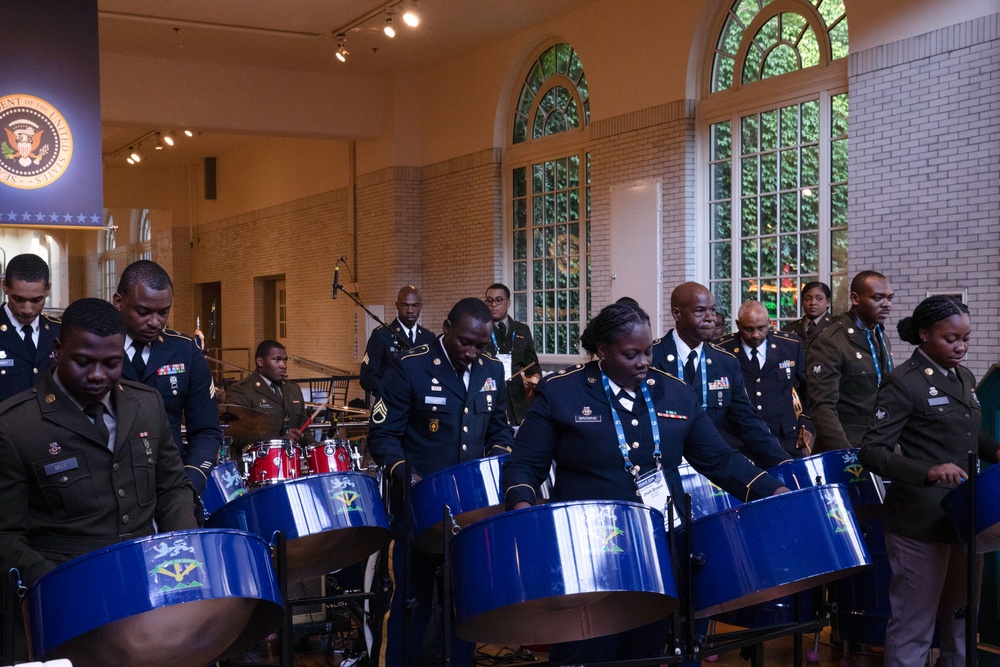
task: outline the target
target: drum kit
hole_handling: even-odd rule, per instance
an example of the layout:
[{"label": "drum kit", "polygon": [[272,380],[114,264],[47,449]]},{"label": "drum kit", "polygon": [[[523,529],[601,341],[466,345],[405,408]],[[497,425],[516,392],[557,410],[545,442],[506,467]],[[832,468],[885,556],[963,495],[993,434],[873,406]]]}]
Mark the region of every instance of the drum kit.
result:
[{"label": "drum kit", "polygon": [[[858,513],[873,525],[883,492],[876,480],[857,465],[857,450],[843,450],[789,462],[770,471],[793,490],[786,494],[743,503],[723,494],[687,466],[680,469],[684,490],[693,498],[689,518],[679,529],[668,526],[661,512],[639,503],[615,501],[557,502],[503,513],[501,469],[507,456],[468,461],[424,477],[411,488],[413,547],[432,553],[447,549],[457,633],[469,641],[521,645],[581,640],[637,628],[675,613],[689,619],[753,610],[826,584],[850,581],[871,568],[879,537],[863,532]],[[71,658],[74,664],[142,664],[203,665],[241,650],[274,629],[284,614],[271,555],[272,539],[278,530],[287,537],[286,580],[300,581],[358,563],[388,544],[391,532],[376,477],[358,468],[359,455],[349,444],[335,438],[300,450],[287,440],[260,440],[242,448],[240,459],[224,462],[215,472],[231,486],[215,488],[217,504],[204,529],[163,534],[133,540],[75,559],[42,577],[28,592],[31,638],[36,658]],[[255,424],[258,417],[232,406],[220,406],[232,424]],[[155,652],[169,657],[163,662],[149,659]],[[713,654],[725,647],[709,643]]]}]

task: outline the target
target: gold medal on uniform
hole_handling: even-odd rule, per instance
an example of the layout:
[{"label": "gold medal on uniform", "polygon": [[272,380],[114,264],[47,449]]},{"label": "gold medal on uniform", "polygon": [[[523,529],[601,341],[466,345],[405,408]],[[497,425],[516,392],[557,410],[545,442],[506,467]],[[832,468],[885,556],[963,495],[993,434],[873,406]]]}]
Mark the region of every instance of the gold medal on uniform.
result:
[{"label": "gold medal on uniform", "polygon": [[431,433],[436,433],[439,429],[439,419],[431,419],[428,426]]}]

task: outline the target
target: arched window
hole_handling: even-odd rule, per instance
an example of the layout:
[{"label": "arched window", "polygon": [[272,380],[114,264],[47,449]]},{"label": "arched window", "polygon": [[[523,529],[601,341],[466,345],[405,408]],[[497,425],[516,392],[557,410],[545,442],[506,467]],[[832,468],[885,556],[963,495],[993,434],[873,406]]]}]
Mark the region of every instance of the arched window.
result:
[{"label": "arched window", "polygon": [[138,260],[152,260],[151,243],[151,230],[149,209],[141,209],[139,217],[137,234],[136,239],[136,252]]},{"label": "arched window", "polygon": [[116,228],[113,217],[108,213],[105,228],[102,232],[102,250],[100,256],[102,298],[110,301],[117,288],[115,253],[116,245],[115,232]]},{"label": "arched window", "polygon": [[511,216],[509,256],[511,264],[512,316],[532,327],[535,344],[540,355],[579,355],[579,338],[590,311],[590,156],[585,150],[590,113],[587,81],[579,56],[569,44],[561,43],[547,48],[529,65],[517,98],[511,124],[511,143],[505,159],[511,167]]},{"label": "arched window", "polygon": [[843,0],[735,0],[726,17],[710,62],[709,94],[699,107],[699,123],[707,143],[707,202],[709,283],[721,309],[731,314],[745,300],[761,300],[779,326],[800,316],[799,291],[803,283],[819,279],[832,285],[835,312],[846,310],[848,293],[847,238],[847,188],[848,106],[846,58],[848,47],[847,19]]}]

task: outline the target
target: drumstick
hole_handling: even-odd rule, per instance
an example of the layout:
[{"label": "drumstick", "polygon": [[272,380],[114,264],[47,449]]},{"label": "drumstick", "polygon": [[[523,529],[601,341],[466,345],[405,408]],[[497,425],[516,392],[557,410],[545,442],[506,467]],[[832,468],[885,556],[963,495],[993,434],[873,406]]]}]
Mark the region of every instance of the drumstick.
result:
[{"label": "drumstick", "polygon": [[514,379],[516,377],[523,375],[525,371],[532,367],[536,365],[536,362],[531,362],[516,373],[513,374],[510,379]]},{"label": "drumstick", "polygon": [[305,431],[308,427],[313,421],[316,416],[324,409],[330,405],[324,404],[316,408],[304,423],[303,425],[299,427],[298,431]]}]

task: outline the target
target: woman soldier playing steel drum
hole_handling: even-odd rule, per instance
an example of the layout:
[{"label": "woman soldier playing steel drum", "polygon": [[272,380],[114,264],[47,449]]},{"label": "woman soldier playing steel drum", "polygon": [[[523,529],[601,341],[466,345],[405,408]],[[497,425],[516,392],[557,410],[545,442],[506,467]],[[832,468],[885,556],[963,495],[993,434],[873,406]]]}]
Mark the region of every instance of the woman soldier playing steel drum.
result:
[{"label": "woman soldier playing steel drum", "polygon": [[940,295],[927,298],[896,326],[902,339],[918,347],[907,362],[900,364],[886,377],[879,390],[871,422],[862,442],[860,461],[864,467],[892,481],[885,500],[884,517],[886,545],[892,573],[889,596],[891,614],[887,628],[884,666],[897,667],[925,664],[936,620],[940,622],[941,666],[949,667],[965,665],[965,620],[956,618],[954,611],[966,603],[967,558],[955,528],[939,504],[949,489],[968,479],[967,452],[977,448],[980,458],[991,462],[1000,460],[1000,445],[980,429],[982,411],[974,391],[975,379],[969,370],[959,365],[968,351],[971,328],[968,308],[952,297]]},{"label": "woman soldier playing steel drum", "polygon": [[[551,463],[556,461],[557,473],[551,501],[603,500],[645,502],[661,510],[665,494],[655,495],[650,489],[667,487],[673,499],[684,497],[678,469],[682,456],[715,483],[744,501],[788,490],[779,481],[757,468],[726,444],[704,412],[690,387],[673,376],[650,367],[652,339],[649,317],[632,299],[623,299],[604,308],[589,324],[581,337],[582,346],[599,360],[569,368],[543,380],[515,440],[512,454],[502,473],[507,509],[521,509],[535,504],[538,484],[547,478]],[[662,652],[665,634],[663,624],[656,623],[623,633],[552,645],[550,663],[560,665],[659,656]]]}]

